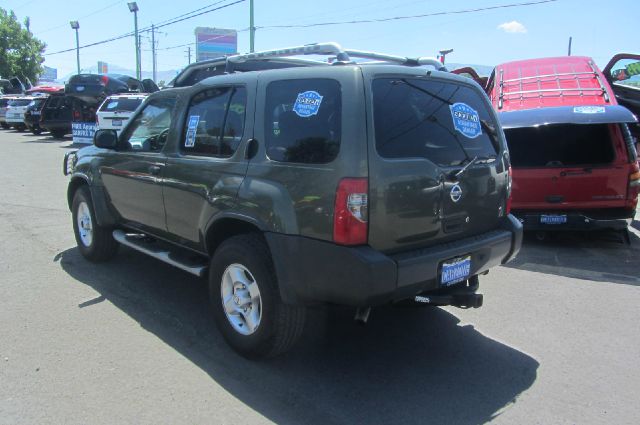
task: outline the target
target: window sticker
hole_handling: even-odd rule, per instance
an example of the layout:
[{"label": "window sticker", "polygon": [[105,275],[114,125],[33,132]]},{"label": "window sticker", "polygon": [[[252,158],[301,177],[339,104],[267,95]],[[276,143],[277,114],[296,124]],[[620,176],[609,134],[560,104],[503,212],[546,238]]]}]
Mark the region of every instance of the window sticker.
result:
[{"label": "window sticker", "polygon": [[468,138],[474,138],[479,137],[482,133],[480,120],[478,112],[465,103],[458,102],[450,106],[450,110],[455,130],[456,130]]},{"label": "window sticker", "polygon": [[304,118],[309,117],[313,115],[317,115],[321,105],[323,97],[318,92],[314,91],[305,91],[297,95],[297,98],[293,107],[293,111],[299,116]]},{"label": "window sticker", "polygon": [[598,114],[605,113],[605,108],[600,106],[581,106],[579,107],[574,107],[573,110],[574,113],[587,114]]},{"label": "window sticker", "polygon": [[189,117],[187,132],[184,147],[194,147],[195,145],[196,133],[200,117],[199,115],[193,115]]},{"label": "window sticker", "polygon": [[118,101],[112,101],[107,105],[106,109],[110,109],[108,110],[115,109],[118,105]]}]

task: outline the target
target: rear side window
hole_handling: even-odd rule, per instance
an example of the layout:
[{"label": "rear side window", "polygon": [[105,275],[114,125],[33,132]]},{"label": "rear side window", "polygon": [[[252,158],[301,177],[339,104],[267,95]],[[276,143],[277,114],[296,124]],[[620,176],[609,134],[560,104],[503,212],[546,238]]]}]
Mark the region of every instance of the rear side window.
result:
[{"label": "rear side window", "polygon": [[494,128],[495,124],[486,104],[476,91],[467,86],[438,81],[413,78],[380,78],[373,81],[374,116],[376,147],[378,154],[385,158],[425,158],[440,166],[455,166],[477,157],[481,159],[495,157],[500,148],[498,139]]},{"label": "rear side window", "polygon": [[601,165],[611,163],[616,157],[608,124],[587,125],[567,124],[533,127],[515,128],[505,130],[512,166],[516,168],[521,167],[558,167],[584,165]]},{"label": "rear side window", "polygon": [[288,80],[272,82],[267,86],[264,125],[268,158],[276,161],[315,164],[332,162],[339,152],[341,133],[341,87],[337,81],[329,79],[306,79],[302,80]]},{"label": "rear side window", "polygon": [[209,89],[199,93],[192,99],[187,118],[187,127],[181,148],[184,153],[222,157],[231,157],[236,150],[243,136],[247,96],[245,87],[220,87]]},{"label": "rear side window", "polygon": [[137,98],[118,98],[114,99],[110,99],[104,102],[100,108],[100,111],[115,112],[131,112],[135,111],[138,106],[142,103],[143,99]]}]

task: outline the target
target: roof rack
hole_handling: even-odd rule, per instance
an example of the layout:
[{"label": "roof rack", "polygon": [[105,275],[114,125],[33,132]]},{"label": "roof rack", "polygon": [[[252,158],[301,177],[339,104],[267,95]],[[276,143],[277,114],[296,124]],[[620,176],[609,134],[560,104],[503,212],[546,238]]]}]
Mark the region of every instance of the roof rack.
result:
[{"label": "roof rack", "polygon": [[[521,100],[525,99],[525,95],[532,94],[536,94],[540,97],[545,97],[543,93],[557,93],[557,96],[583,96],[587,94],[594,95],[602,95],[606,103],[610,102],[610,97],[592,61],[589,59],[588,64],[591,70],[586,72],[554,72],[550,74],[546,74],[515,78],[504,80],[504,69],[500,68],[500,75],[498,89],[498,109],[503,109],[503,100],[510,100],[508,96],[515,96]],[[534,80],[538,87],[536,90],[523,90],[523,81],[527,80]],[[561,88],[560,81],[575,80],[577,87],[573,88]],[[591,80],[595,78],[599,87],[582,87],[580,81]],[[504,86],[509,83],[517,83],[520,89],[516,91],[510,91],[505,93]],[[557,88],[541,89],[541,83],[555,81]],[[556,64],[554,64],[552,69],[556,70]],[[517,69],[520,75],[521,69]]]},{"label": "roof rack", "polygon": [[[395,63],[400,65],[411,66],[430,65],[438,70],[447,71],[442,63],[435,58],[427,57],[412,58],[385,54],[381,53],[347,49],[343,49],[339,44],[332,42],[325,43],[317,43],[280,49],[237,55],[227,57],[227,62],[234,63],[240,63],[252,60],[261,60],[281,57],[285,57],[305,55],[322,55],[336,57],[332,64],[344,64],[353,63],[352,58],[370,59],[376,61],[375,63]],[[319,64],[326,62],[317,61],[313,61]]]}]

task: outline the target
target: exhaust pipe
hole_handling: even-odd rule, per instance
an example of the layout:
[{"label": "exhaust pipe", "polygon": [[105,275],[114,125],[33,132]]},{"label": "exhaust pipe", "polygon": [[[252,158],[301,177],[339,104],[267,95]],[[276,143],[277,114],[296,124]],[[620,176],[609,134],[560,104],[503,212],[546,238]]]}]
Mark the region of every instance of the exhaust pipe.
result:
[{"label": "exhaust pipe", "polygon": [[371,307],[367,307],[363,308],[357,308],[356,311],[355,315],[354,320],[361,325],[365,325],[367,322],[371,311]]}]

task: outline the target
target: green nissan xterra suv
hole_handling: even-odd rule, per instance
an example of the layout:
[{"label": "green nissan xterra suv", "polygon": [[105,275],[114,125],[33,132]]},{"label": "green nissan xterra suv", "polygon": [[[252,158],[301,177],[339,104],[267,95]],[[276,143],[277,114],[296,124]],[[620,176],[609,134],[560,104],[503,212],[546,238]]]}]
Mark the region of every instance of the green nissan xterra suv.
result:
[{"label": "green nissan xterra suv", "polygon": [[[290,348],[303,331],[306,304],[331,303],[355,307],[357,319],[365,322],[372,306],[403,301],[433,305],[481,307],[482,295],[477,293],[479,275],[514,258],[521,246],[521,224],[509,214],[511,181],[509,159],[503,132],[483,90],[471,80],[421,66],[443,67],[434,59],[414,59],[343,49],[333,42],[226,58],[229,63],[248,63],[295,55],[331,55],[332,63],[308,60],[304,66],[245,72],[233,72],[204,79],[193,86],[172,88],[154,93],[141,105],[119,137],[111,130],[98,130],[93,145],[65,156],[64,172],[71,175],[67,196],[79,251],[91,262],[113,258],[119,245],[126,245],[193,274],[208,277],[213,314],[224,338],[235,350],[248,357],[273,356]],[[354,56],[370,60],[356,64]]]}]

